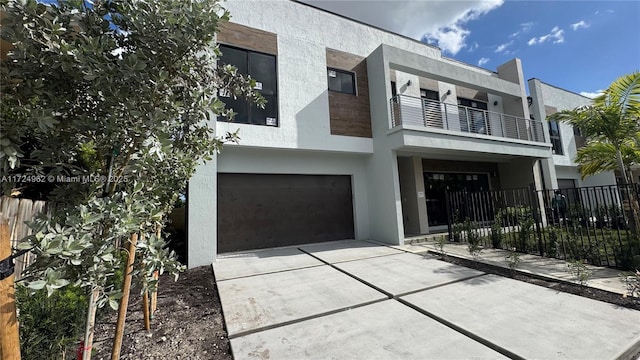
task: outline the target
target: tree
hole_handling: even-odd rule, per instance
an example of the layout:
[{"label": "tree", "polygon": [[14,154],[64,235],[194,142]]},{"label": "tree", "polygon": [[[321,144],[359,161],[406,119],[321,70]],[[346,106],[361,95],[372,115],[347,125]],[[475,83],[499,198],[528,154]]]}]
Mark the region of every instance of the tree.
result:
[{"label": "tree", "polygon": [[606,171],[617,169],[622,174],[624,183],[630,182],[629,171],[631,166],[640,163],[640,148],[639,144],[640,134],[640,72],[635,72],[616,79],[603,94],[595,98],[592,104],[571,110],[565,110],[552,115],[547,120],[561,121],[579,128],[582,134],[587,137],[587,145],[577,151],[576,161],[580,166],[581,175],[584,177]]},{"label": "tree", "polygon": [[5,193],[39,188],[51,205],[52,214],[30,224],[36,234],[24,240],[23,247],[33,247],[37,259],[29,269],[28,285],[33,289],[45,288],[50,292],[71,283],[87,289],[93,303],[116,307],[119,289],[112,277],[122,270],[121,247],[133,232],[144,233],[149,242],[138,245],[146,271],[139,277],[146,287],[150,283],[149,274],[156,270],[177,271],[181,269],[155,234],[198,165],[210,159],[226,141],[238,141],[236,132],[217,136],[211,126],[215,116],[234,117],[217,97],[218,90],[245,97],[263,106],[265,100],[254,91],[255,81],[241,75],[231,66],[216,67],[215,62],[220,53],[214,42],[219,22],[228,20],[230,14],[215,0],[107,0],[101,1],[61,0],[56,4],[47,5],[31,0],[20,1],[0,0],[3,17],[0,36],[14,46],[0,66],[2,106],[0,110],[0,165],[3,177],[2,187]]}]

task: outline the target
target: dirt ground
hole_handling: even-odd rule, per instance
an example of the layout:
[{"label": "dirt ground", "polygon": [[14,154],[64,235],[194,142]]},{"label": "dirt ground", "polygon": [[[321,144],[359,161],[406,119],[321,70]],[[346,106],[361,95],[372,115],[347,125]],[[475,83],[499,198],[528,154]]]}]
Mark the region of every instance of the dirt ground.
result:
[{"label": "dirt ground", "polygon": [[[233,359],[222,315],[221,306],[211,267],[207,266],[188,270],[182,274],[177,283],[169,276],[161,277],[158,301],[158,310],[151,322],[152,331],[148,334],[144,329],[141,297],[137,291],[132,291],[121,354],[121,359],[198,359],[229,360]],[[470,260],[448,257],[441,260],[530,283],[634,309],[640,310],[640,301],[597,289],[585,288],[575,284],[547,280],[523,274],[514,274],[508,269],[474,262]],[[93,359],[109,359],[117,314],[112,311],[97,324]]]},{"label": "dirt ground", "polygon": [[[176,283],[171,276],[162,276],[159,283],[158,302],[158,310],[151,321],[151,333],[145,332],[142,308],[142,298],[137,290],[132,290],[120,359],[152,359],[229,360],[233,359],[222,315],[221,306],[211,267],[204,266],[188,270],[181,274]],[[93,359],[110,359],[117,313],[110,311],[96,326]]]}]

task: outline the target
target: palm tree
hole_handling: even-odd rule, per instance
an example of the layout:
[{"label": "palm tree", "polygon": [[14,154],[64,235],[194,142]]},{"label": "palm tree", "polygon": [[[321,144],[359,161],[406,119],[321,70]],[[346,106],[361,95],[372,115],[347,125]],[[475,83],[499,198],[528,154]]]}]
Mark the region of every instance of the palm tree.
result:
[{"label": "palm tree", "polygon": [[565,110],[552,115],[547,120],[564,122],[579,128],[582,134],[587,137],[587,145],[578,150],[575,161],[579,164],[582,177],[596,174],[604,171],[619,170],[625,183],[629,182],[628,172],[631,166],[640,163],[640,72],[636,72],[623,76],[614,81],[604,93],[594,99],[592,105],[584,106],[571,110]]}]

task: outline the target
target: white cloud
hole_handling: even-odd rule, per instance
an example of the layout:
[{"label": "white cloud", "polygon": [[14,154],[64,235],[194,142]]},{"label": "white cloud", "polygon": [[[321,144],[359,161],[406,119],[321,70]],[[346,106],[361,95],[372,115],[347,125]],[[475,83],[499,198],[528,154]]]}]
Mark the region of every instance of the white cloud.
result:
[{"label": "white cloud", "polygon": [[535,24],[532,22],[525,22],[527,23],[523,23],[519,24],[521,25],[522,32],[529,32],[533,26]]},{"label": "white cloud", "polygon": [[454,55],[467,46],[466,40],[471,32],[464,26],[469,22],[501,6],[505,0],[476,0],[454,1],[409,1],[405,0],[395,1],[349,0],[342,1],[327,0],[304,0],[306,3],[394,32],[419,40],[426,41],[437,45],[444,51]]},{"label": "white cloud", "polygon": [[582,28],[586,28],[590,27],[590,24],[587,23],[583,20],[582,20],[578,22],[570,25],[571,27],[574,31],[579,29]]},{"label": "white cloud", "polygon": [[505,52],[506,49],[513,44],[513,40],[510,41],[505,43],[504,43],[498,46],[495,50],[496,53]]},{"label": "white cloud", "polygon": [[557,25],[549,33],[539,37],[532,38],[528,41],[528,45],[541,44],[549,40],[556,44],[560,43],[564,43],[564,30],[559,28]]},{"label": "white cloud", "polygon": [[469,46],[467,51],[470,52],[472,52],[478,49],[479,48],[479,44],[476,42],[473,43],[473,44]]},{"label": "white cloud", "polygon": [[521,34],[527,33],[530,31],[534,24],[533,22],[527,22],[525,23],[521,23],[520,26],[520,30],[513,33],[508,37],[513,38],[514,38]]},{"label": "white cloud", "polygon": [[580,92],[580,95],[590,98],[592,98],[592,99],[598,96],[603,94],[603,90],[601,89],[599,90],[594,91],[596,92]]},{"label": "white cloud", "polygon": [[490,60],[490,58],[487,58],[483,57],[479,59],[477,64],[479,65],[477,66],[482,66],[489,62]]}]

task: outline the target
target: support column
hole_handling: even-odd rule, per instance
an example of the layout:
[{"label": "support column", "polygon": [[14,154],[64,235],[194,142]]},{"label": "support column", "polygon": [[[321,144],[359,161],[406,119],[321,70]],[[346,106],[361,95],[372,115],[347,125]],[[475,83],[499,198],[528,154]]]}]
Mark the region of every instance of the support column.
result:
[{"label": "support column", "polygon": [[422,158],[418,157],[413,157],[412,159],[415,181],[416,187],[417,205],[419,224],[419,228],[420,234],[427,234],[429,233],[425,191],[424,182],[424,177],[422,163]]}]

